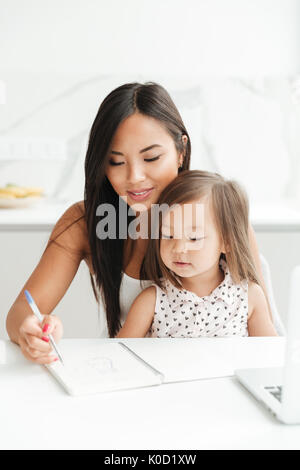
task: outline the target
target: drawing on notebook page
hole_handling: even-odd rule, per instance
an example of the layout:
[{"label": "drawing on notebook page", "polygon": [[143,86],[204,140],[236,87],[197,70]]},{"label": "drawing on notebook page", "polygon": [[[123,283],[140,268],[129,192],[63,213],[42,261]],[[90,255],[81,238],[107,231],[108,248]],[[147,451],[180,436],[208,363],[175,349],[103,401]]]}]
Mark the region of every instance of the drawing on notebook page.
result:
[{"label": "drawing on notebook page", "polygon": [[88,366],[94,369],[100,374],[105,374],[110,372],[114,372],[117,371],[113,368],[113,364],[111,359],[107,357],[104,357],[94,356],[90,358],[86,360],[86,362]]},{"label": "drawing on notebook page", "polygon": [[88,356],[83,359],[77,360],[75,364],[73,360],[74,359],[65,361],[65,365],[61,367],[67,370],[69,375],[73,377],[77,380],[81,378],[86,381],[88,378],[93,377],[96,381],[98,377],[104,377],[110,374],[116,373],[117,369],[113,367],[113,363],[110,358],[95,354],[90,357]]}]

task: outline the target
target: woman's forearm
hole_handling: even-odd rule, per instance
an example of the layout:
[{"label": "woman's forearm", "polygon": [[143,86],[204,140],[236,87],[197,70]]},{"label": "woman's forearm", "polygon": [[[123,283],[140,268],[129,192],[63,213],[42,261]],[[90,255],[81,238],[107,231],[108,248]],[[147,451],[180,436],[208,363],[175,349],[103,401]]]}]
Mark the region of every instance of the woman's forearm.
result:
[{"label": "woman's forearm", "polygon": [[12,306],[7,314],[6,325],[7,332],[11,340],[19,345],[19,337],[20,327],[23,322],[25,318],[32,314],[29,306],[26,300],[17,299]]}]

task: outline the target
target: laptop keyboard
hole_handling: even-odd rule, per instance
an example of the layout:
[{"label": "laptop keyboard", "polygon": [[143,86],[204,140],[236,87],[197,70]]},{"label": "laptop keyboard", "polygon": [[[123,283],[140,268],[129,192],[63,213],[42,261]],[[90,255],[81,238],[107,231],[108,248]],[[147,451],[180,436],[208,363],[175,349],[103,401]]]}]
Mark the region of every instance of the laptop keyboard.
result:
[{"label": "laptop keyboard", "polygon": [[267,386],[263,388],[268,391],[270,393],[280,402],[281,402],[282,394],[282,386]]}]

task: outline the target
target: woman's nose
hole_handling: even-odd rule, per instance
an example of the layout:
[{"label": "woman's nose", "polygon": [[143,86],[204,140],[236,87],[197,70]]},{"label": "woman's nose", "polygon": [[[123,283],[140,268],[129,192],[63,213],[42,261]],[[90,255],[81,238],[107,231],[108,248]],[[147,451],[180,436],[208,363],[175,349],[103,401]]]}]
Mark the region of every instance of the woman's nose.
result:
[{"label": "woman's nose", "polygon": [[130,184],[135,184],[138,182],[144,181],[145,179],[145,174],[142,165],[135,163],[136,164],[128,165],[128,168],[127,179]]}]

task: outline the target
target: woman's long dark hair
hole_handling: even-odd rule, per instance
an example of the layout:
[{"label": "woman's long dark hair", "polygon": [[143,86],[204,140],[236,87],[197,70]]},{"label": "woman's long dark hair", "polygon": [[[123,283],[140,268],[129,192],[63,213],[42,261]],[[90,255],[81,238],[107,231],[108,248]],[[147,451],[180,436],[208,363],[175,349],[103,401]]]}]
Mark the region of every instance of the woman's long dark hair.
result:
[{"label": "woman's long dark hair", "polygon": [[[108,161],[108,150],[114,135],[118,127],[124,119],[137,112],[156,119],[161,122],[174,141],[177,151],[185,153],[183,164],[179,171],[189,168],[191,149],[189,136],[176,107],[166,90],[161,86],[151,81],[144,84],[135,83],[124,84],[111,92],[103,101],[98,111],[90,132],[85,162],[85,185],[84,194],[85,218],[93,267],[97,285],[100,291],[105,307],[109,334],[111,338],[115,336],[120,328],[120,303],[119,294],[122,277],[124,239],[118,239],[119,227],[119,204],[122,200],[112,187],[105,174]],[[98,238],[96,232],[96,226],[100,219],[96,215],[97,206],[108,203],[114,206],[116,213],[116,226],[117,239],[107,238],[103,240]],[[98,303],[99,299],[93,277],[91,274],[92,287]],[[185,134],[188,138],[185,148],[181,139]],[[128,233],[128,226],[135,216],[127,217],[127,235]]]}]

